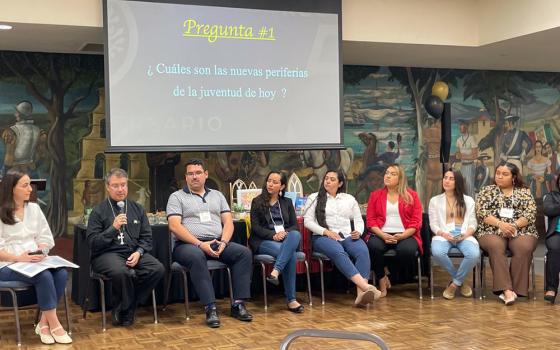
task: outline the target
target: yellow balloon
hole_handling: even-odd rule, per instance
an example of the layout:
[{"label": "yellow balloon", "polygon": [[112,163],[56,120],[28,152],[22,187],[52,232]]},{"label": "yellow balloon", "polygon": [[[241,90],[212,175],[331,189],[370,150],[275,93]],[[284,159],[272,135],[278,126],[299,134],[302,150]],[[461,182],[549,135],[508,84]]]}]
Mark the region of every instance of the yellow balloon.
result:
[{"label": "yellow balloon", "polygon": [[441,81],[437,81],[433,84],[432,91],[432,95],[434,95],[438,97],[443,101],[447,99],[449,91],[448,85],[445,82]]}]

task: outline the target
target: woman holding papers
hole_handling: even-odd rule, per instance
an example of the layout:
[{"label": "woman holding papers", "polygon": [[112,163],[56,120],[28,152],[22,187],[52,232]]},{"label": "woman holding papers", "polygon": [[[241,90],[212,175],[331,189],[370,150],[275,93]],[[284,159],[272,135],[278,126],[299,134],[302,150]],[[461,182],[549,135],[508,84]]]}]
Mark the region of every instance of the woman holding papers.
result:
[{"label": "woman holding papers", "polygon": [[[310,195],[305,206],[304,226],[313,233],[312,240],[313,250],[326,255],[343,274],[348,279],[356,285],[357,291],[357,296],[354,302],[355,306],[364,306],[378,299],[381,293],[375,286],[368,284],[368,279],[370,272],[370,259],[367,247],[361,236],[364,230],[364,224],[358,203],[352,195],[345,193],[346,181],[342,171],[328,170],[324,177],[318,192]],[[353,221],[354,227],[352,228],[351,221]]]},{"label": "woman holding papers", "polygon": [[0,280],[11,281],[21,281],[33,284],[35,288],[38,304],[41,311],[41,318],[35,330],[44,344],[62,343],[67,344],[73,342],[59,322],[56,312],[56,307],[61,296],[63,295],[67,279],[67,271],[63,268],[45,270],[32,277],[27,277],[10,269],[7,265],[14,262],[22,262],[35,263],[41,261],[45,255],[54,245],[52,234],[45,217],[37,203],[28,203],[32,190],[30,177],[24,173],[16,170],[10,170],[2,179],[0,186],[0,259]]},{"label": "woman holding papers", "polygon": [[[461,172],[457,171],[447,170],[444,174],[442,185],[444,193],[431,198],[429,205],[429,221],[431,230],[434,235],[431,245],[433,259],[438,265],[443,267],[450,275],[452,280],[442,294],[445,299],[454,299],[457,288],[464,297],[472,297],[472,290],[467,284],[463,283],[466,275],[476,264],[480,256],[478,242],[473,236],[477,226],[476,218],[474,210],[475,203],[473,198],[464,194],[464,182]],[[456,248],[465,256],[457,269],[447,254],[451,248]]]},{"label": "woman holding papers", "polygon": [[272,170],[268,175],[260,195],[253,199],[251,207],[251,234],[249,238],[249,242],[255,253],[270,255],[276,258],[273,270],[267,278],[269,282],[275,285],[279,285],[279,275],[282,275],[288,310],[295,313],[302,313],[305,307],[296,300],[296,253],[300,245],[301,237],[297,224],[295,211],[291,200],[285,196],[285,188],[287,184],[286,174]]}]

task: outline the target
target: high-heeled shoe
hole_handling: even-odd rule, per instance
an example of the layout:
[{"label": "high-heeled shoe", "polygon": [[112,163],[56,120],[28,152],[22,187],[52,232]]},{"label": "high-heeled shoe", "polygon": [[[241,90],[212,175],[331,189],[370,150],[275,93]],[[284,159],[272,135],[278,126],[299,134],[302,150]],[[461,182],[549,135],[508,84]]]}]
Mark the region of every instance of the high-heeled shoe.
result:
[{"label": "high-heeled shoe", "polygon": [[551,304],[555,304],[555,301],[557,294],[556,292],[554,295],[546,294],[544,296],[544,300],[549,302]]},{"label": "high-heeled shoe", "polygon": [[60,329],[63,329],[62,325],[51,330],[51,335],[52,337],[56,343],[64,344],[68,344],[72,343],[72,339],[71,338],[66,331],[61,335],[56,335],[54,332]]},{"label": "high-heeled shoe", "polygon": [[50,328],[49,327],[48,325],[40,326],[40,324],[38,323],[35,328],[35,333],[40,336],[40,339],[43,344],[48,344],[46,345],[54,344],[55,342],[54,338],[49,334],[43,334],[41,331],[41,330]]}]

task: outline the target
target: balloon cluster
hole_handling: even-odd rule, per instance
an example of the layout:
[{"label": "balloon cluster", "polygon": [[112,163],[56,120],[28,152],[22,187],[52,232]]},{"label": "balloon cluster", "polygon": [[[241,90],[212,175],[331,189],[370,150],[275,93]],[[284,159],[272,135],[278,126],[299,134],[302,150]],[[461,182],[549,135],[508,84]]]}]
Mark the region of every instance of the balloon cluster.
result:
[{"label": "balloon cluster", "polygon": [[432,95],[427,98],[424,104],[424,106],[429,115],[437,119],[441,118],[444,109],[444,105],[443,101],[447,98],[449,91],[448,85],[442,81],[436,81],[432,88]]}]

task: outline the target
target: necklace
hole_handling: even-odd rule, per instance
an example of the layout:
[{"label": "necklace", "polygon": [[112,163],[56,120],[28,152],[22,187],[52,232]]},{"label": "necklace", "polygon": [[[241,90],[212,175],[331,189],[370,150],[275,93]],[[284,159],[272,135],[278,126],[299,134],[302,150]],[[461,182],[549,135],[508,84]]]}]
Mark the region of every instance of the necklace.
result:
[{"label": "necklace", "polygon": [[[124,228],[122,225],[119,230],[119,233],[118,238],[120,241],[120,245],[124,245]],[[109,199],[110,198],[107,198],[109,206],[111,209],[114,218],[116,218],[116,214]],[[125,206],[124,213],[126,216],[127,208],[127,202],[125,199]]]},{"label": "necklace", "polygon": [[449,210],[448,212],[450,213],[450,218],[453,219],[455,215],[455,211],[456,201],[457,200],[453,201],[453,204],[450,203],[449,199],[446,194],[445,199],[446,197],[446,203]]}]

